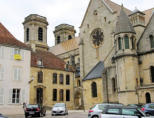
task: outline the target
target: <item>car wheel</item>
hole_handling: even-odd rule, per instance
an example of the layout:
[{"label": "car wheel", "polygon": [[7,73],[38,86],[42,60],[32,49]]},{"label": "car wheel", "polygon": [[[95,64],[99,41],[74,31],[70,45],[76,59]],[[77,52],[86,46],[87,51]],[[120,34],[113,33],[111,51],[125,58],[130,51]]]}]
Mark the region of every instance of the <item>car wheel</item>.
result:
[{"label": "car wheel", "polygon": [[25,115],[25,118],[28,118],[28,115]]},{"label": "car wheel", "polygon": [[149,113],[144,113],[148,116],[151,116],[151,114]]},{"label": "car wheel", "polygon": [[93,116],[91,117],[93,118],[100,118],[96,115],[95,115]]}]

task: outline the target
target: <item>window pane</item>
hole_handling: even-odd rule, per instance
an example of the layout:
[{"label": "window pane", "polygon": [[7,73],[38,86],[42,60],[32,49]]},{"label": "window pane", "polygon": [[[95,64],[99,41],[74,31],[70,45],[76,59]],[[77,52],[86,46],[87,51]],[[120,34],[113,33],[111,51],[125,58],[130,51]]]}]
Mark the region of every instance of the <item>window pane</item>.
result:
[{"label": "window pane", "polygon": [[66,90],[66,101],[70,101],[70,90]]},{"label": "window pane", "polygon": [[57,101],[57,89],[53,89],[53,101]]},{"label": "window pane", "polygon": [[60,80],[60,84],[63,84],[63,74],[60,74],[60,79],[59,82]]},{"label": "window pane", "polygon": [[43,41],[43,30],[40,26],[38,30],[38,39],[39,41]]},{"label": "window pane", "polygon": [[129,40],[128,36],[126,36],[124,37],[125,45],[125,49],[129,49]]},{"label": "window pane", "polygon": [[154,48],[154,39],[153,35],[150,35],[149,38],[150,38],[151,48]]},{"label": "window pane", "polygon": [[56,84],[57,82],[57,74],[55,73],[53,73],[53,84]]},{"label": "window pane", "polygon": [[66,75],[66,85],[69,85],[70,83],[70,76],[68,75]]},{"label": "window pane", "polygon": [[120,110],[118,109],[108,109],[107,113],[118,114],[119,114]]},{"label": "window pane", "polygon": [[134,115],[140,113],[135,109],[122,109],[122,114],[125,115]]},{"label": "window pane", "polygon": [[120,51],[122,48],[121,42],[121,38],[119,36],[118,41],[118,47]]},{"label": "window pane", "polygon": [[95,82],[94,81],[91,85],[92,97],[97,97],[97,86]]},{"label": "window pane", "polygon": [[154,82],[154,67],[152,65],[150,69],[151,69],[151,81]]}]

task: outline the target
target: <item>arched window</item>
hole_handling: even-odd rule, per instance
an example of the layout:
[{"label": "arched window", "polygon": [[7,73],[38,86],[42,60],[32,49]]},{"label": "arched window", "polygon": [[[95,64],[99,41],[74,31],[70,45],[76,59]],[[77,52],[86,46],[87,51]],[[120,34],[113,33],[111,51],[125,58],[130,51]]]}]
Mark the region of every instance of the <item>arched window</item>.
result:
[{"label": "arched window", "polygon": [[118,49],[121,50],[122,48],[121,36],[120,38],[119,36],[118,41]]},{"label": "arched window", "polygon": [[146,99],[146,103],[151,103],[151,98],[150,93],[147,92],[145,95]]},{"label": "arched window", "polygon": [[116,90],[116,83],[115,78],[112,78],[112,82],[113,92],[117,91]]},{"label": "arched window", "polygon": [[135,49],[135,42],[134,37],[131,37],[131,39],[132,49]]},{"label": "arched window", "polygon": [[60,89],[59,94],[59,98],[60,96],[59,100],[62,101],[63,101],[63,89]]},{"label": "arched window", "polygon": [[97,97],[97,86],[96,82],[93,82],[91,85],[92,97]]},{"label": "arched window", "polygon": [[151,75],[151,80],[153,84],[154,81],[154,66],[152,66],[150,67]]},{"label": "arched window", "polygon": [[40,71],[38,73],[38,83],[43,83],[43,73],[44,72]]},{"label": "arched window", "polygon": [[72,36],[70,34],[68,37],[68,40],[72,39]]},{"label": "arched window", "polygon": [[26,39],[28,43],[29,40],[29,28],[27,28],[26,31]]},{"label": "arched window", "polygon": [[55,73],[53,73],[53,84],[57,84],[57,74]]},{"label": "arched window", "polygon": [[57,39],[57,44],[61,43],[60,42],[60,36],[58,36]]},{"label": "arched window", "polygon": [[40,26],[38,29],[38,39],[39,41],[43,41],[43,30]]},{"label": "arched window", "polygon": [[81,84],[80,80],[78,80],[77,85],[77,86],[81,86]]},{"label": "arched window", "polygon": [[70,75],[66,75],[66,85],[69,85],[70,83]]},{"label": "arched window", "polygon": [[62,84],[63,84],[63,74],[60,74],[60,76],[59,80],[60,78],[59,83]]},{"label": "arched window", "polygon": [[153,35],[151,35],[149,36],[150,40],[151,48],[154,48],[154,39]]},{"label": "arched window", "polygon": [[129,37],[126,35],[124,38],[125,45],[125,49],[129,49]]}]

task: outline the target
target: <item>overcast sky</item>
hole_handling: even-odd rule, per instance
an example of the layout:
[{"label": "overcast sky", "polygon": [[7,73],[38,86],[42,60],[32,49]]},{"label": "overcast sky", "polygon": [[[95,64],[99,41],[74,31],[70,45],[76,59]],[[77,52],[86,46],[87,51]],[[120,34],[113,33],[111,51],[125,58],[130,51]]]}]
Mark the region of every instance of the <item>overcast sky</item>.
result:
[{"label": "overcast sky", "polygon": [[[74,25],[77,32],[76,36],[78,36],[79,28],[80,25],[82,21],[87,7],[90,0],[0,0],[0,21],[15,37],[19,40],[23,42],[24,40],[23,27],[22,23],[24,20],[24,18],[30,14],[38,14],[47,17],[48,23],[49,21],[48,32],[48,45],[53,47],[54,43],[54,38],[53,33],[54,27],[62,23],[66,23],[72,25]],[[154,0],[111,0],[121,5],[123,2],[124,7],[126,7],[132,10],[136,7],[140,10],[145,10],[154,7]]]}]

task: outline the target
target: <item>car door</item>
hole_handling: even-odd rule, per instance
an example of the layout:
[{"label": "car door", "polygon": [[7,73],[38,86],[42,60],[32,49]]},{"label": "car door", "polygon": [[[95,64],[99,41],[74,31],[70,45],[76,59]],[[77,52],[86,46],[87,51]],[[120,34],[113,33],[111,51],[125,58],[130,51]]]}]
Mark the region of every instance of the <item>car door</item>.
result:
[{"label": "car door", "polygon": [[105,114],[102,114],[102,118],[123,118],[121,114],[121,112],[119,108],[111,108],[107,109],[107,110]]},{"label": "car door", "polygon": [[121,112],[123,116],[123,118],[139,118],[138,115],[140,115],[141,117],[141,115],[137,109],[133,108],[129,109],[131,108],[123,108],[122,107]]}]

